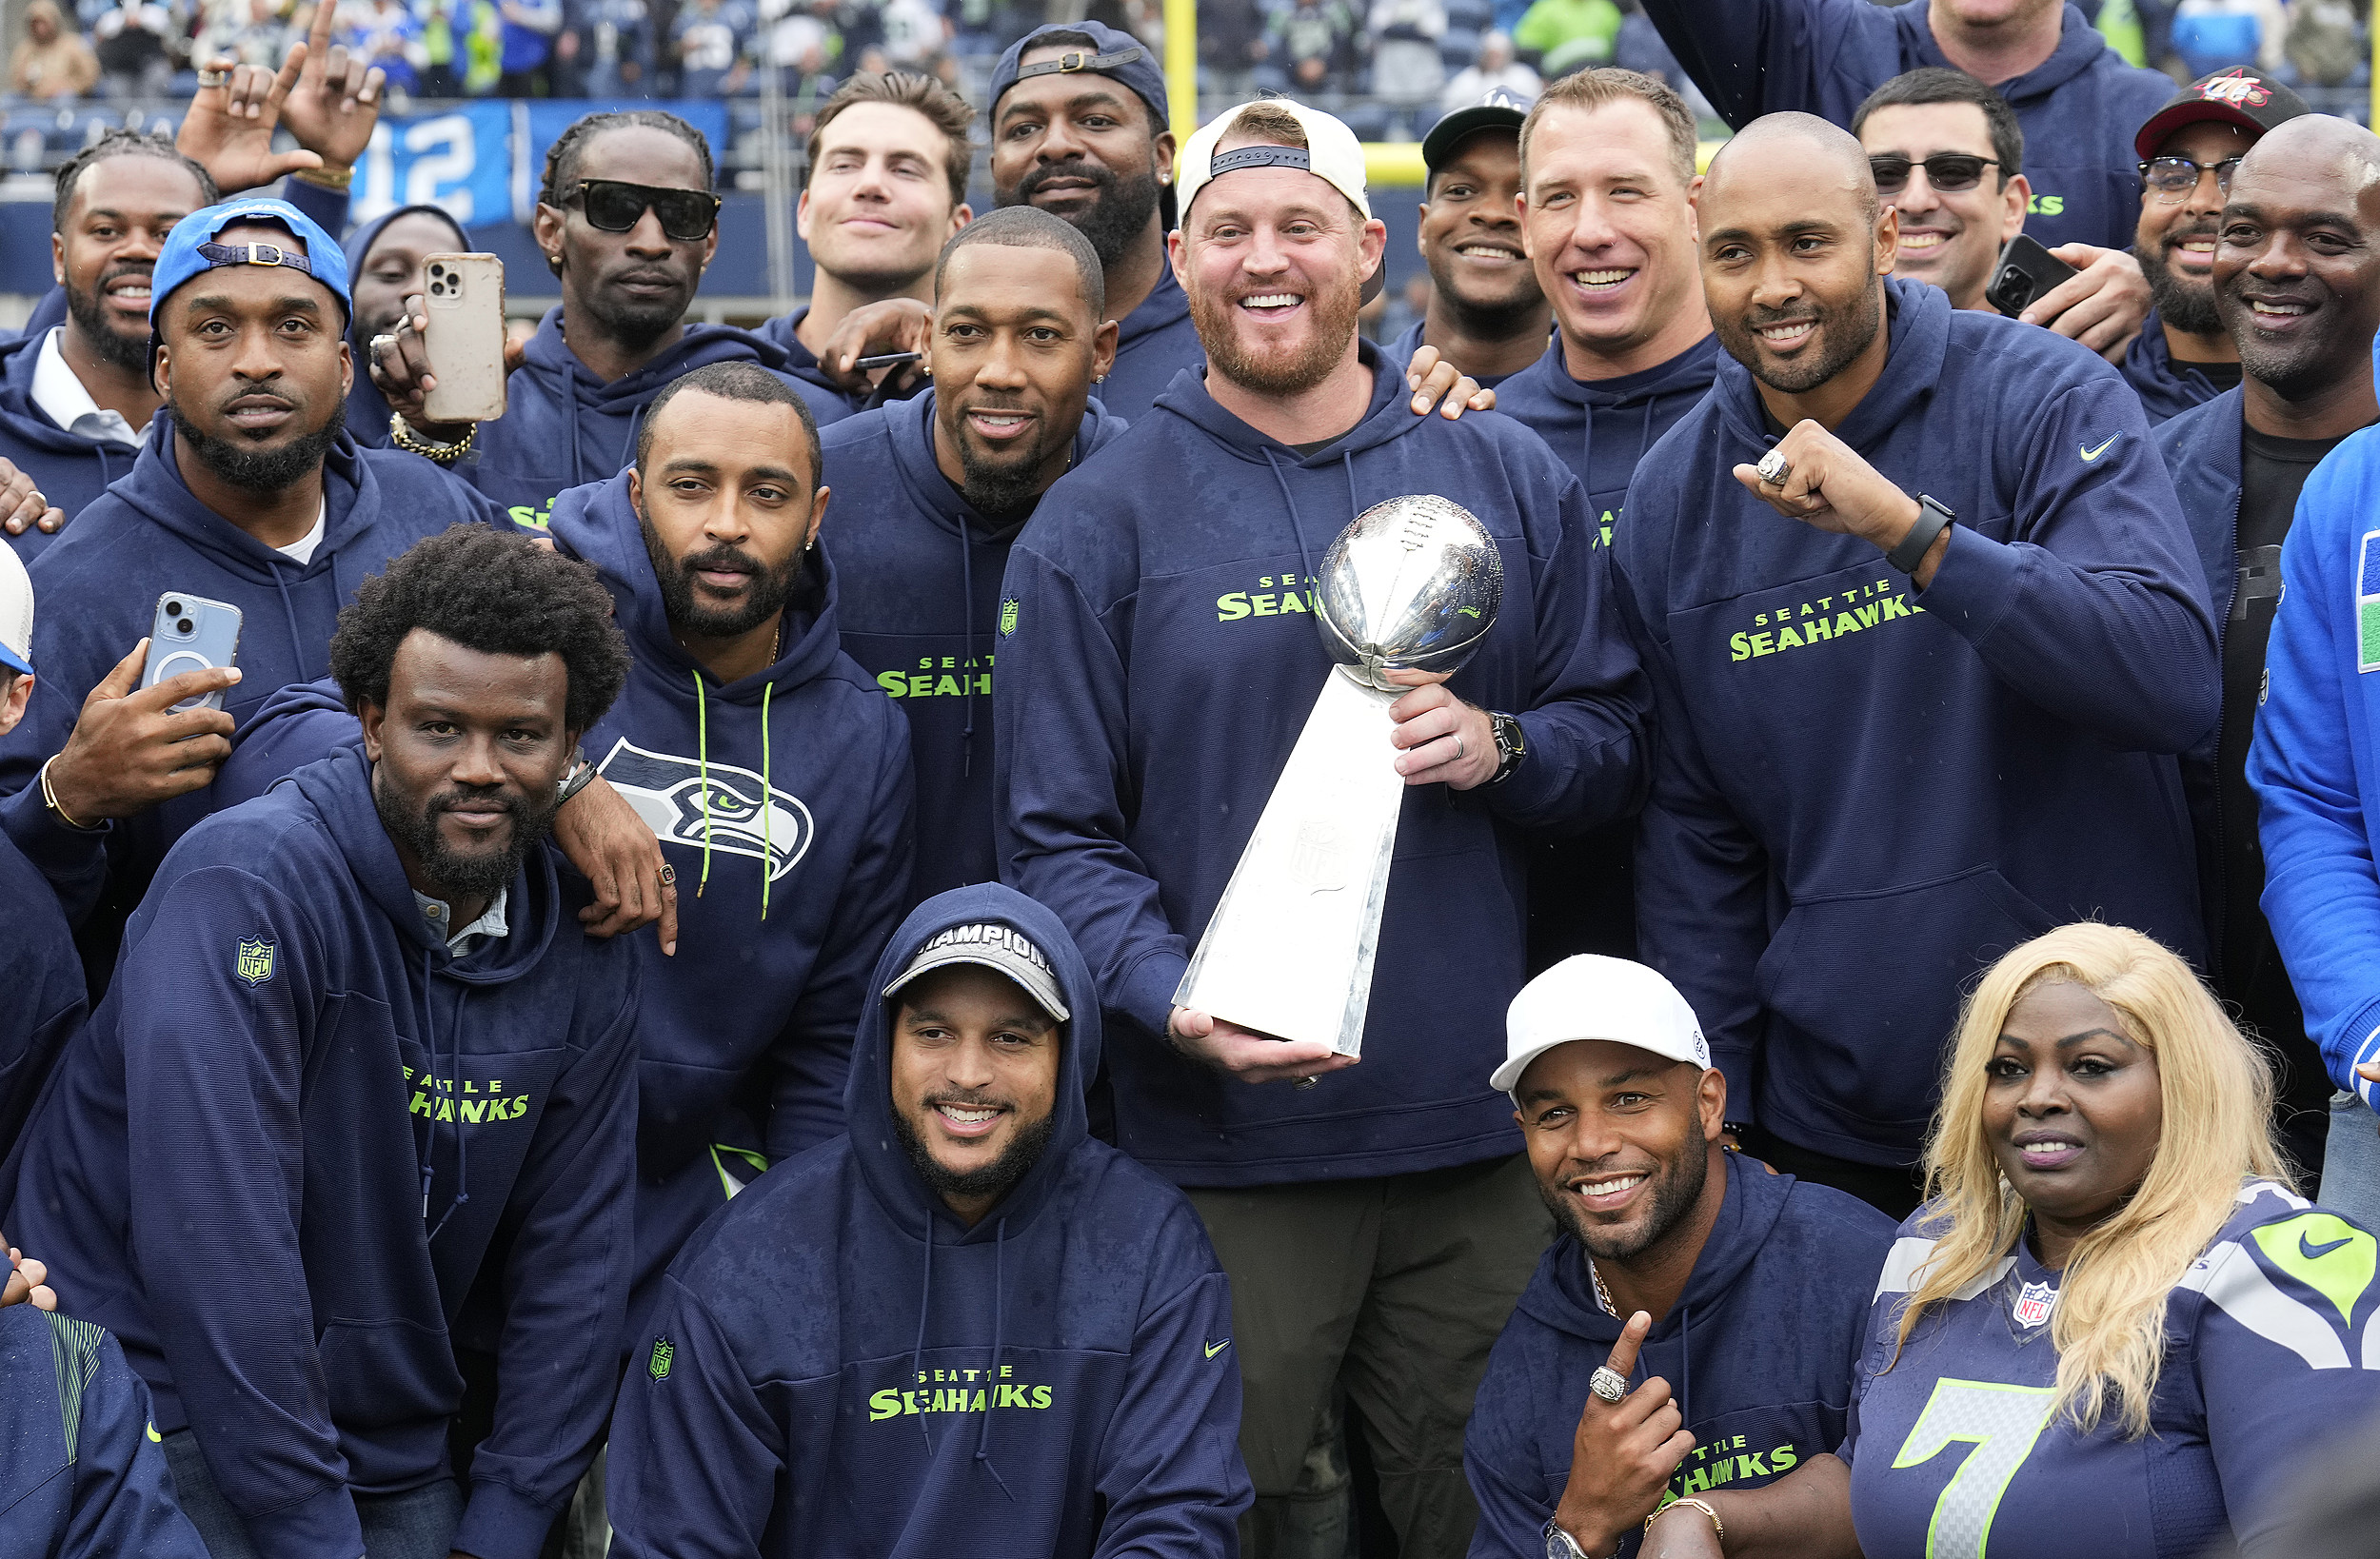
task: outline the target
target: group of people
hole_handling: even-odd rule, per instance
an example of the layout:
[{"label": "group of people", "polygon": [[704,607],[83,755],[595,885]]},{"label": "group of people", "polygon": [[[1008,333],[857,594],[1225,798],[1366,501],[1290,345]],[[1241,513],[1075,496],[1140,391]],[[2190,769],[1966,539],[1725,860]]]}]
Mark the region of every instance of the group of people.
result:
[{"label": "group of people", "polygon": [[[561,289],[486,424],[431,421],[426,260],[468,242],[437,208],[410,207],[336,238],[340,157],[370,111],[321,66],[228,79],[170,146],[111,137],[59,175],[56,314],[0,350],[0,868],[17,921],[0,967],[0,1227],[25,1255],[0,1313],[10,1552],[531,1559],[605,1529],[619,1554],[1344,1554],[1359,1521],[1422,1555],[2308,1553],[2321,1452],[2376,1413],[2380,918],[2361,674],[2379,661],[2380,585],[2363,580],[2380,285],[2380,140],[2237,72],[2148,100],[2072,10],[2028,13],[2056,83],[1979,69],[1952,0],[1852,22],[1848,0],[1780,1],[1737,33],[1716,0],[1671,0],[1663,30],[1740,128],[1698,173],[1693,116],[1661,82],[1600,69],[1459,109],[1427,142],[1426,313],[1387,348],[1356,329],[1386,244],[1351,131],[1290,98],[1242,103],[1177,145],[1149,51],[1095,22],[1039,29],[1002,58],[986,104],[994,210],[967,206],[973,109],[930,77],[860,75],[823,103],[796,217],[819,269],[808,306],[753,331],[686,322],[720,220],[707,143],[665,112],[593,114],[554,145],[534,231]],[[1335,662],[1316,628],[1319,562],[1356,515],[1417,493],[1458,503],[1499,554],[1502,605],[1457,672],[1402,672],[1378,760],[1405,785],[1359,1057],[1187,1005],[1189,961]],[[2016,229],[2038,231],[2075,273],[2010,320],[1976,295]],[[236,613],[232,662],[173,672],[162,639]],[[1824,25],[1842,52],[1797,98],[1786,55]]]}]

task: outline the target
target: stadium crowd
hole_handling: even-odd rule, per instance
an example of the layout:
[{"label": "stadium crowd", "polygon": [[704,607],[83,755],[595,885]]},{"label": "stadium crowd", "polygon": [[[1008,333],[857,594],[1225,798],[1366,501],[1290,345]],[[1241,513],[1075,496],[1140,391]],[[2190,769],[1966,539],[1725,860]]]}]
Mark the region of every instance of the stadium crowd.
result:
[{"label": "stadium crowd", "polygon": [[[1532,43],[1536,1],[1422,139],[1421,284],[1385,344],[1363,333],[1387,247],[1359,140],[1301,72],[1177,137],[1151,46],[1097,16],[1012,27],[974,102],[920,56],[819,93],[794,219],[818,272],[804,306],[748,329],[690,319],[724,220],[710,141],[662,107],[589,112],[545,157],[531,231],[561,300],[520,340],[479,342],[502,414],[457,418],[443,279],[471,235],[436,205],[349,217],[351,176],[396,76],[318,10],[291,49],[217,40],[173,139],[111,130],[56,172],[53,293],[0,355],[0,1552],[69,1559],[555,1559],[922,1555],[2203,1559],[2370,1553],[2380,1398],[2380,693],[2379,139],[2251,63],[2176,83],[2057,0],[1643,0],[1653,42],[1733,133],[1713,152],[1669,80]],[[1259,850],[1274,787],[1329,737],[1341,533],[1454,504],[1501,593],[1454,664],[1361,656],[1375,724],[1338,758],[1400,797],[1369,978],[1353,1040],[1281,1037],[1201,1005],[1200,939],[1249,907],[1244,864],[1321,899],[1350,883],[1333,827]],[[1436,0],[1381,0],[1369,69],[1424,102],[1422,57]]]}]

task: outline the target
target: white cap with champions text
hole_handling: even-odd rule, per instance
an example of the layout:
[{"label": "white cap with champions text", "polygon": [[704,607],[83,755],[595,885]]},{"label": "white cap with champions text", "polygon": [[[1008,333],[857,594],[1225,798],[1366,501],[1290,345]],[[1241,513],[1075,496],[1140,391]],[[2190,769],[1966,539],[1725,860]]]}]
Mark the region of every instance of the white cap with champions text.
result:
[{"label": "white cap with champions text", "polygon": [[[1266,98],[1234,107],[1195,132],[1177,164],[1177,207],[1184,222],[1200,190],[1214,178],[1243,168],[1288,167],[1308,171],[1325,180],[1343,193],[1368,222],[1373,217],[1366,191],[1366,167],[1363,149],[1353,131],[1338,118],[1285,98]],[[1297,120],[1304,131],[1308,145],[1302,148],[1262,144],[1241,147],[1218,155],[1215,149],[1242,113],[1257,106],[1283,111]]]},{"label": "white cap with champions text", "polygon": [[0,666],[21,673],[32,674],[30,648],[34,603],[32,587],[25,565],[6,542],[0,540]]},{"label": "white cap with champions text", "polygon": [[1637,1048],[1668,1059],[1707,1069],[1712,1064],[1709,1047],[1691,1006],[1670,982],[1644,964],[1602,956],[1579,955],[1562,960],[1533,978],[1510,1003],[1507,1020],[1507,1059],[1491,1075],[1490,1087],[1511,1094],[1531,1063],[1547,1051],[1574,1040],[1605,1040]]},{"label": "white cap with champions text", "polygon": [[974,964],[993,970],[1015,981],[1054,1019],[1062,1023],[1070,1018],[1057,978],[1044,954],[1019,930],[1003,921],[967,923],[947,928],[928,939],[883,994],[887,999],[928,972],[957,964]]}]

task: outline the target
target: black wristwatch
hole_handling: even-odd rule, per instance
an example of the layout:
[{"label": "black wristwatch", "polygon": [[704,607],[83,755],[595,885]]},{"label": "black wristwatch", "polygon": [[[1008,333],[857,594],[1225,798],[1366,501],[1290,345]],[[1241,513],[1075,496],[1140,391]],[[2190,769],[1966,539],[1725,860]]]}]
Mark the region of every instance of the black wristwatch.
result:
[{"label": "black wristwatch", "polygon": [[1887,562],[1895,569],[1905,574],[1914,574],[1939,535],[1956,520],[1955,512],[1930,495],[1920,494],[1916,499],[1921,512],[1907,536],[1887,554]]},{"label": "black wristwatch", "polygon": [[1526,757],[1525,735],[1517,720],[1509,714],[1494,711],[1487,711],[1499,758],[1498,765],[1494,775],[1485,784],[1490,786],[1501,783],[1511,776]]}]

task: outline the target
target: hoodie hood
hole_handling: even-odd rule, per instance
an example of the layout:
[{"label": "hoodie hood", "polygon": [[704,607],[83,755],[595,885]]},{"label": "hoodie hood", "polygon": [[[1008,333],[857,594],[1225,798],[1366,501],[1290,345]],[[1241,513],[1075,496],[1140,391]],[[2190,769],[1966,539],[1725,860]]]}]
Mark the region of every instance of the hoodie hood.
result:
[{"label": "hoodie hood", "polygon": [[[988,1242],[1029,1225],[1042,1207],[1065,1157],[1088,1136],[1085,1088],[1099,1067],[1101,1039],[1099,995],[1082,958],[1058,918],[1029,898],[1000,884],[981,884],[940,894],[915,909],[894,934],[876,965],[857,1029],[845,1090],[845,1113],[851,1148],[863,1181],[887,1216],[904,1233],[935,1244]],[[889,1072],[893,1002],[881,997],[927,941],[947,929],[981,923],[1002,923],[1023,934],[1044,956],[1057,977],[1064,1004],[1072,1014],[1061,1043],[1053,1131],[1044,1151],[1030,1171],[971,1229],[963,1228],[920,1178],[895,1129]]]},{"label": "hoodie hood", "polygon": [[[1887,276],[1883,328],[1888,332],[1888,359],[1877,380],[1835,434],[1852,448],[1865,452],[1877,447],[1932,395],[1941,377],[1949,347],[1952,308],[1946,294],[1929,285]],[[1769,430],[1765,408],[1750,371],[1731,359],[1719,366],[1712,397],[1725,429],[1755,448],[1765,450],[1780,437]]]},{"label": "hoodie hood", "polygon": [[[116,480],[131,471],[138,450],[123,444],[85,438],[60,427],[31,399],[34,375],[51,327],[33,329],[0,345],[0,454],[30,477],[47,498],[71,519]],[[30,563],[55,537],[30,526],[24,534],[9,540],[21,560]]]},{"label": "hoodie hood", "polygon": [[1570,373],[1558,331],[1540,360],[1498,385],[1498,408],[1535,430],[1583,483],[1606,545],[1622,513],[1627,488],[1638,463],[1664,434],[1702,401],[1717,372],[1721,354],[1715,331],[1668,361],[1637,373],[1583,383]]},{"label": "hoodie hood", "polygon": [[2160,315],[2152,308],[2126,354],[2119,370],[2137,394],[2152,429],[2187,410],[2213,400],[2222,390],[2199,366],[2174,359],[2163,332]]},{"label": "hoodie hood", "polygon": [[[934,443],[936,390],[930,385],[917,396],[882,407],[903,492],[916,508],[951,535],[971,534],[984,542],[1009,542],[1026,522],[1022,517],[996,526],[968,503],[960,489],[940,470]],[[1069,471],[1125,431],[1124,420],[1106,411],[1101,400],[1089,398],[1073,444]]]},{"label": "hoodie hood", "polygon": [[1204,348],[1198,336],[1186,295],[1168,266],[1163,267],[1151,293],[1120,323],[1117,353],[1107,377],[1098,387],[1098,397],[1113,414],[1136,423],[1145,418],[1180,371],[1204,367]]},{"label": "hoodie hood", "polygon": [[[347,404],[347,431],[361,444],[379,448],[387,446],[390,407],[369,376],[369,333],[364,322],[351,316],[347,334],[356,369]],[[473,247],[466,232],[446,210],[431,204],[404,205],[353,230],[343,243],[351,280],[362,275],[372,246],[390,225],[406,215],[424,214],[434,217],[453,230],[456,252],[466,252]]]}]

